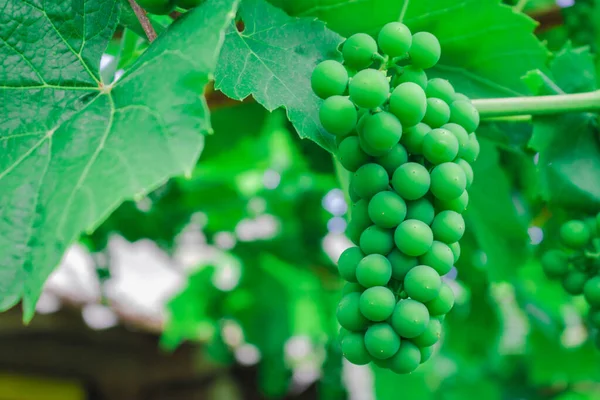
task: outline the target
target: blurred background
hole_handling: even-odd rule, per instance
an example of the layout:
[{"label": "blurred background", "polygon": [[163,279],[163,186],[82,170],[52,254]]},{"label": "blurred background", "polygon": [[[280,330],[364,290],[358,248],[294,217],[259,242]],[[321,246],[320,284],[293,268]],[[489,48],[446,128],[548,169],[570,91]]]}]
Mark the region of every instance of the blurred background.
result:
[{"label": "blurred background", "polygon": [[[89,233],[70,249],[47,283],[32,324],[24,327],[19,307],[0,315],[0,400],[59,400],[298,399],[468,399],[476,395],[483,399],[600,399],[600,356],[584,317],[587,307],[583,299],[568,296],[557,283],[545,279],[537,255],[555,243],[557,222],[566,212],[548,209],[537,196],[536,153],[525,147],[532,129],[530,124],[485,123],[479,133],[483,151],[474,167],[476,178],[471,191],[472,206],[466,212],[467,228],[458,265],[444,278],[458,297],[454,309],[445,320],[443,336],[432,359],[409,376],[398,376],[373,366],[357,367],[343,361],[336,338],[338,326],[334,316],[342,286],[334,262],[351,243],[345,237],[347,205],[333,158],[313,143],[298,138],[282,110],[270,113],[254,102],[235,103],[212,91],[208,95],[214,134],[208,137],[200,162],[191,175],[170,180],[149,195],[123,204],[95,231]],[[594,1],[506,1],[521,7],[540,24],[536,32],[554,52],[567,43],[597,49],[600,21],[590,18]],[[146,48],[146,42],[127,29],[118,33],[102,62],[103,75],[116,76]],[[131,58],[114,60],[122,39],[135,44]]]}]

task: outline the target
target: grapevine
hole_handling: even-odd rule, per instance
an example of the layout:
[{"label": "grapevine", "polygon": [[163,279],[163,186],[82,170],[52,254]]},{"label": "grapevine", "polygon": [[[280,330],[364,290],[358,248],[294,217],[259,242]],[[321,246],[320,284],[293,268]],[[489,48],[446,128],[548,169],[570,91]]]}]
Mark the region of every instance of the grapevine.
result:
[{"label": "grapevine", "polygon": [[479,113],[465,95],[456,92],[449,81],[437,78],[428,79],[425,70],[436,65],[442,55],[438,38],[427,32],[412,33],[403,23],[393,22],[382,27],[376,40],[363,33],[351,35],[342,46],[343,63],[332,60],[323,61],[314,70],[311,81],[313,92],[323,99],[319,114],[323,128],[336,136],[338,161],[353,174],[348,193],[353,202],[347,234],[355,245],[344,251],[338,261],[339,274],[347,281],[337,312],[342,352],[349,362],[361,365],[371,362],[400,374],[412,372],[429,358],[433,347],[440,340],[443,318],[454,307],[454,293],[442,277],[450,271],[460,255],[459,241],[466,230],[462,214],[468,204],[468,190],[473,180],[472,164],[479,154],[479,144],[474,133],[479,123]]}]

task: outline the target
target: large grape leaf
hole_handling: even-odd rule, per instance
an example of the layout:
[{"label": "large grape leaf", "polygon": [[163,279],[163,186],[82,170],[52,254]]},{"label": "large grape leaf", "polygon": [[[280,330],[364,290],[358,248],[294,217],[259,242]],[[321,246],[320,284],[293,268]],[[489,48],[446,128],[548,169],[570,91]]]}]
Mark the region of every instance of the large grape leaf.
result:
[{"label": "large grape leaf", "polygon": [[187,14],[176,23],[149,48],[115,85],[107,85],[102,82],[98,71],[100,57],[113,33],[118,19],[119,5],[113,0],[76,0],[67,2],[53,2],[5,1],[0,19],[0,53],[4,67],[0,71],[0,96],[3,104],[0,125],[0,307],[5,310],[22,298],[25,318],[30,320],[44,281],[58,263],[67,247],[81,232],[93,229],[124,200],[145,193],[171,176],[191,171],[203,146],[203,136],[210,128],[207,108],[202,92],[216,65],[218,52],[224,39],[224,32],[235,12],[237,0],[211,0]]},{"label": "large grape leaf", "polygon": [[289,118],[301,137],[309,138],[327,150],[333,151],[335,145],[333,136],[324,131],[318,120],[318,109],[320,101],[312,92],[310,84],[310,77],[312,70],[320,60],[331,58],[340,58],[336,48],[342,40],[340,36],[327,29],[323,23],[311,18],[293,18],[262,0],[243,0],[237,17],[242,21],[238,25],[231,23],[224,43],[215,77],[215,88],[234,99],[241,100],[251,95],[262,105],[269,110],[285,106]]}]

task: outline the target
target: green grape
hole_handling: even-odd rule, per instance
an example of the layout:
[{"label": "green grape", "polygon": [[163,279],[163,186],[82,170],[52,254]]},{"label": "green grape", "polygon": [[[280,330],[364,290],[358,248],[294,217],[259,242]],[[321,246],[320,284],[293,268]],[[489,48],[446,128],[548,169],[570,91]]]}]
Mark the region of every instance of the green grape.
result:
[{"label": "green grape", "polygon": [[336,311],[337,320],[342,327],[350,331],[363,331],[369,326],[369,322],[362,314],[359,309],[360,293],[353,292],[346,295],[341,299]]},{"label": "green grape", "polygon": [[553,249],[548,251],[542,256],[541,260],[542,268],[547,277],[551,279],[555,279],[563,277],[568,271],[569,263],[568,256],[562,251],[557,249]]},{"label": "green grape", "polygon": [[364,124],[361,131],[361,137],[368,145],[371,148],[378,152],[389,151],[392,147],[398,143],[402,135],[402,126],[397,118],[392,114],[384,111],[375,114],[368,118]]},{"label": "green grape", "polygon": [[343,356],[351,363],[357,365],[364,365],[368,364],[372,360],[365,346],[364,337],[363,333],[354,333],[350,332],[344,336],[344,337],[341,341],[341,348]]},{"label": "green grape", "polygon": [[343,252],[340,256],[338,262],[338,269],[340,276],[344,279],[349,282],[357,282],[356,277],[356,269],[359,262],[363,259],[364,255],[358,247],[350,247]]},{"label": "green grape", "polygon": [[398,143],[389,151],[384,155],[376,159],[377,163],[385,168],[389,175],[392,176],[396,169],[400,166],[408,161],[408,154],[406,150],[403,145]]},{"label": "green grape", "polygon": [[390,320],[390,322],[397,334],[404,338],[413,338],[418,336],[424,332],[429,323],[429,313],[425,305],[413,299],[408,299],[404,300],[401,300],[397,303]]},{"label": "green grape", "polygon": [[362,199],[352,205],[351,212],[351,217],[350,222],[355,225],[360,235],[367,228],[373,224],[368,214],[368,200]]},{"label": "green grape", "polygon": [[427,347],[421,347],[419,348],[421,356],[421,364],[422,364],[428,360],[429,360],[434,350],[434,346],[431,346]]},{"label": "green grape", "polygon": [[430,301],[425,304],[431,316],[439,316],[444,315],[451,311],[454,305],[455,297],[454,293],[450,287],[446,283],[442,283],[440,291],[437,297]]},{"label": "green grape", "polygon": [[[433,78],[428,81],[426,90],[426,94],[428,98],[438,98],[444,101],[445,103],[450,104],[454,101],[455,90],[449,81],[444,79],[438,78]],[[448,113],[449,115],[449,108]]]},{"label": "green grape", "polygon": [[454,263],[454,254],[447,244],[437,241],[433,241],[431,248],[419,258],[420,263],[431,267],[440,275],[445,275],[451,270]]},{"label": "green grape", "polygon": [[596,307],[600,307],[600,276],[595,276],[587,281],[584,286],[583,291],[584,296],[586,300],[591,306]]},{"label": "green grape", "polygon": [[365,289],[364,287],[357,283],[347,282],[343,287],[341,292],[343,297],[347,294],[355,292],[360,293],[362,293]]},{"label": "green grape", "polygon": [[378,150],[374,148],[370,145],[364,140],[364,135],[359,135],[359,140],[361,148],[367,155],[374,157],[379,157],[383,156],[387,154],[389,150]]},{"label": "green grape", "polygon": [[401,84],[407,82],[411,82],[419,85],[424,91],[427,86],[427,76],[423,69],[416,67],[412,65],[409,65],[402,68],[402,72],[399,74],[395,74],[392,80],[392,86],[395,87]]},{"label": "green grape", "polygon": [[403,222],[397,227],[394,236],[394,240],[399,250],[410,256],[419,256],[425,254],[430,248],[433,242],[433,234],[431,228],[423,222],[418,220],[410,219]]},{"label": "green grape", "polygon": [[393,234],[391,230],[380,228],[374,225],[372,225],[365,230],[361,235],[359,245],[365,254],[379,254],[386,255],[390,253],[394,245]]},{"label": "green grape", "polygon": [[420,198],[420,199],[412,201],[408,201],[406,204],[407,211],[406,215],[406,219],[412,219],[419,220],[423,222],[428,225],[432,224],[435,214],[434,207],[428,199],[424,198]]},{"label": "green grape", "polygon": [[354,172],[361,166],[369,162],[369,156],[361,149],[358,137],[354,136],[348,136],[339,144],[338,151],[338,158],[343,167],[349,171]]},{"label": "green grape", "polygon": [[349,87],[350,98],[357,106],[369,109],[372,109],[380,106],[386,101],[390,90],[387,77],[380,71],[373,69],[366,69],[359,72],[350,80]]},{"label": "green grape", "polygon": [[422,165],[414,162],[410,162],[402,165],[394,172],[391,183],[395,191],[406,200],[416,200],[424,196],[429,189],[431,180],[430,175],[426,168]]},{"label": "green grape", "polygon": [[363,292],[361,296],[359,306],[362,313],[365,317],[371,321],[378,322],[384,321],[392,315],[396,304],[395,297],[391,290],[383,286],[377,286],[375,287],[370,287]]},{"label": "green grape", "polygon": [[417,84],[410,82],[406,82],[397,86],[390,95],[389,106],[390,112],[396,116],[404,127],[409,127],[418,124],[423,118],[425,114],[427,106],[427,101],[424,90]]},{"label": "green grape", "polygon": [[204,2],[204,0],[178,0],[175,2],[177,6],[186,9],[190,9],[194,8],[198,6]]},{"label": "green grape", "polygon": [[406,203],[399,195],[392,191],[383,191],[374,195],[369,202],[368,209],[369,216],[375,225],[382,228],[394,228],[400,224],[404,219],[406,215]]},{"label": "green grape", "polygon": [[326,131],[335,135],[347,135],[356,127],[357,113],[353,103],[348,98],[341,96],[333,96],[326,99],[322,104],[319,111],[319,116],[321,123]]},{"label": "green grape", "polygon": [[422,154],[423,150],[423,143],[425,136],[432,130],[429,126],[423,123],[420,123],[412,127],[405,129],[401,138],[401,142],[409,153],[414,155],[418,155]]},{"label": "green grape", "polygon": [[388,367],[394,372],[400,374],[404,374],[412,372],[421,364],[421,353],[418,347],[411,342],[406,340],[402,340],[398,352],[388,360]]},{"label": "green grape", "polygon": [[394,249],[387,257],[391,265],[392,269],[392,278],[402,282],[407,272],[418,264],[417,258],[415,257],[408,256],[397,249]]},{"label": "green grape", "polygon": [[446,162],[436,166],[431,173],[431,191],[435,197],[442,201],[447,201],[452,200],[460,196],[465,191],[467,183],[466,174],[460,166],[451,162]]},{"label": "green grape", "polygon": [[400,346],[400,339],[389,324],[385,323],[377,323],[368,328],[364,339],[367,350],[372,357],[381,360],[390,358],[397,352]]},{"label": "green grape", "polygon": [[563,244],[568,247],[572,248],[577,249],[581,248],[588,244],[590,238],[590,234],[589,229],[583,221],[577,220],[572,220],[563,224],[560,229],[560,238]]},{"label": "green grape", "polygon": [[456,263],[459,259],[461,254],[461,250],[459,242],[453,242],[455,243],[450,243],[449,246],[451,249],[454,255],[454,263]]},{"label": "green grape", "polygon": [[390,57],[397,57],[406,54],[412,43],[412,34],[407,26],[399,22],[390,22],[383,26],[378,35],[377,41],[381,50]]},{"label": "green grape", "polygon": [[404,282],[404,289],[407,293],[409,297],[423,303],[430,301],[437,297],[440,291],[442,283],[440,275],[432,267],[425,265],[418,265],[409,271],[405,277]]},{"label": "green grape", "polygon": [[468,147],[470,142],[469,139],[469,135],[465,129],[461,126],[457,124],[453,123],[447,123],[442,126],[442,128],[448,130],[453,133],[456,138],[458,142],[458,157],[462,157]]},{"label": "green grape", "polygon": [[439,60],[441,55],[441,47],[437,38],[429,32],[419,32],[413,35],[413,41],[409,53],[413,65],[425,69],[433,67]]},{"label": "green grape", "polygon": [[473,182],[474,178],[474,173],[471,165],[466,160],[462,159],[459,159],[454,162],[462,168],[465,174],[466,180],[466,189],[469,189]]},{"label": "green grape", "polygon": [[359,116],[358,121],[356,127],[357,132],[360,134],[363,130],[364,125],[369,118],[372,117],[370,110],[363,108],[359,108],[359,113],[361,109],[362,110],[363,110],[361,115]]},{"label": "green grape", "polygon": [[579,295],[583,293],[584,286],[588,279],[587,274],[578,270],[572,270],[566,273],[562,278],[562,286],[566,292],[572,295]]},{"label": "green grape", "polygon": [[462,215],[454,211],[446,210],[436,215],[432,224],[431,229],[433,233],[433,237],[438,240],[447,244],[457,242],[462,238],[465,230],[465,224]]},{"label": "green grape", "polygon": [[480,150],[480,145],[474,133],[470,133],[469,136],[469,143],[465,150],[461,156],[463,158],[469,163],[473,163],[477,158],[479,154]]},{"label": "green grape", "polygon": [[379,254],[372,254],[363,258],[359,263],[356,270],[357,281],[363,286],[367,288],[378,286],[385,286],[391,278],[392,271],[392,267],[389,261],[386,257]]},{"label": "green grape", "polygon": [[368,199],[375,195],[376,193],[387,190],[389,185],[389,176],[384,168],[377,164],[372,163],[361,166],[354,174],[352,180],[354,184],[354,190],[361,198]]},{"label": "green grape", "polygon": [[592,308],[589,313],[588,318],[593,327],[600,329],[600,309],[596,308]]},{"label": "green grape", "polygon": [[165,15],[170,13],[175,7],[175,2],[167,0],[137,0],[138,5],[148,12],[152,14],[161,15]]},{"label": "green grape", "polygon": [[323,99],[336,95],[343,95],[347,87],[349,79],[348,73],[342,64],[334,60],[326,60],[317,65],[313,71],[311,77],[311,87],[314,93],[319,97]]},{"label": "green grape", "polygon": [[437,128],[430,131],[425,137],[423,141],[423,154],[427,160],[434,164],[440,164],[449,162],[455,159],[458,153],[459,144],[454,134],[446,129]]},{"label": "green grape", "polygon": [[427,99],[427,106],[425,115],[423,118],[423,122],[427,124],[433,128],[438,128],[445,124],[449,121],[450,114],[450,110],[448,105],[442,100],[438,98],[431,97]]},{"label": "green grape", "polygon": [[364,33],[356,33],[348,38],[344,43],[342,47],[342,53],[345,64],[346,64],[353,68],[360,69],[366,68],[373,62],[373,58],[377,51],[377,44],[372,37]]},{"label": "green grape", "polygon": [[456,92],[453,97],[453,101],[461,100],[469,102],[471,102],[470,98],[463,94]]},{"label": "green grape", "polygon": [[466,131],[470,133],[475,131],[478,126],[480,121],[478,112],[475,108],[470,101],[462,100],[455,100],[450,106],[450,122],[455,123],[462,126]]},{"label": "green grape", "polygon": [[441,335],[442,327],[441,322],[437,319],[431,318],[428,325],[423,333],[416,337],[411,340],[416,345],[421,348],[425,347],[429,347],[435,344],[440,339]]},{"label": "green grape", "polygon": [[435,206],[440,210],[447,210],[454,211],[458,213],[462,213],[466,210],[469,203],[469,195],[466,189],[460,196],[454,199],[447,201],[442,201],[436,198],[435,201]]}]

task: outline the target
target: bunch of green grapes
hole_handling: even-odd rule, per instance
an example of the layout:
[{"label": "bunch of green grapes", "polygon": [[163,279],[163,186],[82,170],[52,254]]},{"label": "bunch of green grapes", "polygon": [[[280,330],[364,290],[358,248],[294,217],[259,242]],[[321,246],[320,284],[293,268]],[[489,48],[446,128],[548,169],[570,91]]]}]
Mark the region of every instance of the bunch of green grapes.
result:
[{"label": "bunch of green grapes", "polygon": [[158,15],[163,15],[168,14],[173,11],[176,7],[180,7],[186,9],[190,9],[195,7],[201,4],[205,0],[136,0],[137,3],[145,10],[150,13]]},{"label": "bunch of green grapes", "polygon": [[565,291],[571,295],[582,295],[590,306],[589,321],[592,327],[600,330],[600,213],[594,218],[589,218],[585,220],[571,220],[561,225],[559,236],[563,248],[548,250],[542,257],[542,267],[547,277],[556,280],[560,280]]},{"label": "bunch of green grapes", "polygon": [[479,125],[479,115],[467,97],[456,92],[448,80],[428,78],[425,70],[437,64],[441,53],[440,43],[434,35],[426,32],[412,33],[403,23],[393,22],[382,27],[376,40],[360,32],[348,38],[342,46],[343,63],[332,60],[323,61],[315,68],[311,80],[313,91],[324,100],[319,111],[320,121],[325,129],[336,136],[338,161],[353,174],[350,184],[351,216],[346,233],[356,246],[345,250],[338,260],[339,273],[347,282],[336,314],[341,327],[341,347],[346,360],[361,365],[371,362],[399,373],[410,373],[431,356],[433,346],[440,338],[443,318],[454,306],[454,292],[441,278],[452,269],[460,254],[459,241],[464,234],[465,224],[461,214],[467,207],[469,197],[467,190],[474,179],[471,164],[479,154],[479,144],[474,132]]}]

